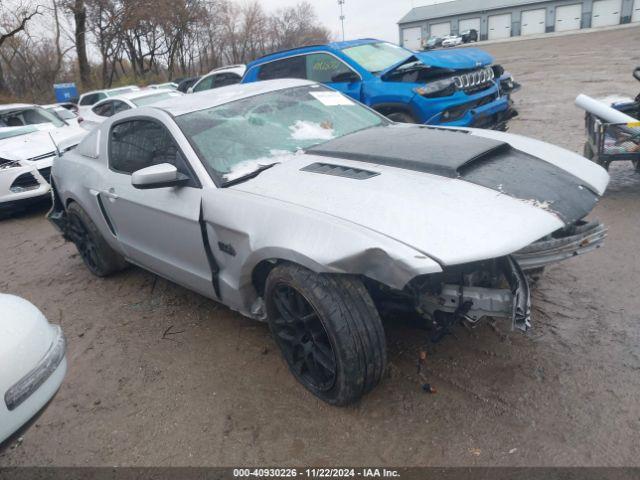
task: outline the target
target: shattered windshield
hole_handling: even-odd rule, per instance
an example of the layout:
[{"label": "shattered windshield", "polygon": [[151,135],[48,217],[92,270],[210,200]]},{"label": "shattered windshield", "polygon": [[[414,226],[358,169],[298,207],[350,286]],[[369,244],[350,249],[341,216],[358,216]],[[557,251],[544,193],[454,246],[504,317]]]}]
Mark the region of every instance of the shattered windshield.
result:
[{"label": "shattered windshield", "polygon": [[263,94],[176,117],[176,122],[190,141],[203,163],[222,184],[230,182],[258,171],[263,167],[284,161],[290,154],[354,132],[387,123],[383,117],[357,104],[341,94],[320,85],[314,85],[287,89]]},{"label": "shattered windshield", "polygon": [[67,124],[54,114],[39,107],[27,107],[1,111],[0,114],[0,127],[21,127],[31,125],[36,125],[50,123],[57,127],[61,127]]},{"label": "shattered windshield", "polygon": [[414,53],[399,46],[385,42],[378,42],[351,47],[343,49],[344,53],[371,73],[375,73],[383,71],[397,64],[410,57]]}]

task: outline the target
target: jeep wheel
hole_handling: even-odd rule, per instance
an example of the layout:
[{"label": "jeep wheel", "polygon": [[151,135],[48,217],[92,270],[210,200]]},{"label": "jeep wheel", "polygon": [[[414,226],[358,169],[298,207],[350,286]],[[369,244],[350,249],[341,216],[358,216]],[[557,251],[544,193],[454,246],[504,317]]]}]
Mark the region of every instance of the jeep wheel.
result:
[{"label": "jeep wheel", "polygon": [[75,244],[82,259],[89,270],[95,275],[101,277],[107,276],[125,268],[127,264],[123,257],[111,248],[104,239],[93,222],[82,208],[75,202],[70,204],[67,210],[67,226],[65,236]]},{"label": "jeep wheel", "polygon": [[415,124],[418,123],[413,117],[413,116],[405,112],[393,112],[386,115],[388,119],[394,122]]},{"label": "jeep wheel", "polygon": [[380,317],[368,292],[360,280],[355,277],[340,275],[319,275],[296,265],[284,264],[273,269],[268,276],[265,293],[268,321],[272,333],[292,373],[302,385],[322,400],[334,405],[344,405],[354,402],[378,384],[386,367],[386,342]]}]

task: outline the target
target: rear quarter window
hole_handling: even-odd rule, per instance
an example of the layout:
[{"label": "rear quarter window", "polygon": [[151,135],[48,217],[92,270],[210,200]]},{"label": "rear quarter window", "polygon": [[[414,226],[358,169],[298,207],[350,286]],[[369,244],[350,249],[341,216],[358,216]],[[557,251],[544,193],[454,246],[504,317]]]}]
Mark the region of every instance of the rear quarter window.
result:
[{"label": "rear quarter window", "polygon": [[273,61],[265,64],[259,67],[258,78],[260,80],[266,80],[286,78],[292,78],[307,79],[306,61],[306,56],[302,55],[300,56],[292,57]]}]

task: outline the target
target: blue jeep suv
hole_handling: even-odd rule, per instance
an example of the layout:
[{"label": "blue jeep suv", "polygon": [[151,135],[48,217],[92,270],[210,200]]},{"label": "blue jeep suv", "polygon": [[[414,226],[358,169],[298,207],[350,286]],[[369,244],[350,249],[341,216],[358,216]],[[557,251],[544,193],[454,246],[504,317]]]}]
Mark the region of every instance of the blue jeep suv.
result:
[{"label": "blue jeep suv", "polygon": [[518,114],[513,108],[506,85],[514,85],[510,82],[501,82],[504,71],[499,65],[492,65],[494,59],[485,52],[472,48],[427,52],[414,52],[390,43],[373,39],[363,39],[293,49],[264,56],[248,65],[243,83],[282,78],[301,78],[323,83],[371,107],[395,121],[436,125],[505,129],[508,120]]}]

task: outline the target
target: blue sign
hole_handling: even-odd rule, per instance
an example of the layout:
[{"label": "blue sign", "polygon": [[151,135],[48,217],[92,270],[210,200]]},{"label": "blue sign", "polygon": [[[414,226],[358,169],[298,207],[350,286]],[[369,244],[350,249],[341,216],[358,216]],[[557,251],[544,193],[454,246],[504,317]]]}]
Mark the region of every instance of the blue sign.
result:
[{"label": "blue sign", "polygon": [[53,85],[55,94],[56,102],[68,102],[78,98],[78,92],[75,83],[62,83]]}]

